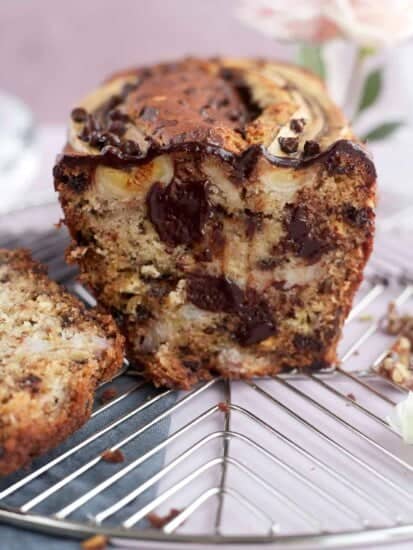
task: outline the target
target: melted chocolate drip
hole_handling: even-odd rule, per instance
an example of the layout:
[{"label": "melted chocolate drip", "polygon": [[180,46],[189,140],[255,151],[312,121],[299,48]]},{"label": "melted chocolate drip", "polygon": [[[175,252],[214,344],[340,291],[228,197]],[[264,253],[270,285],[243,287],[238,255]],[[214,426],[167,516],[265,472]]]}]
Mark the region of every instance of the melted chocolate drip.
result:
[{"label": "melted chocolate drip", "polygon": [[185,141],[178,143],[170,143],[166,147],[152,142],[146,152],[142,151],[132,155],[122,151],[118,147],[106,146],[99,155],[63,154],[58,157],[57,162],[75,165],[82,164],[101,164],[117,168],[136,166],[143,164],[162,154],[175,153],[205,154],[217,157],[222,161],[232,166],[234,179],[241,180],[249,176],[259,158],[263,157],[270,163],[280,167],[299,169],[304,168],[318,161],[327,165],[332,156],[337,153],[357,156],[354,162],[363,163],[366,170],[367,180],[365,185],[372,185],[377,177],[374,165],[367,153],[354,142],[342,139],[336,142],[328,149],[314,156],[308,158],[286,157],[281,157],[270,154],[262,145],[252,145],[239,154],[209,143]]}]

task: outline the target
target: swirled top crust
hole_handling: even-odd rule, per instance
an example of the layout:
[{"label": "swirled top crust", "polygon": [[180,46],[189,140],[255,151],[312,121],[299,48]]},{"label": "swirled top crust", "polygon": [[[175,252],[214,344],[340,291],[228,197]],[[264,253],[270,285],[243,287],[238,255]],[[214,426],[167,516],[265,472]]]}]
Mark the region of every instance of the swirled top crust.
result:
[{"label": "swirled top crust", "polygon": [[367,154],[354,137],[342,113],[329,98],[323,83],[312,74],[296,66],[273,61],[217,58],[204,60],[190,58],[178,62],[162,64],[147,68],[132,69],[116,74],[86,98],[72,111],[68,144],[64,152],[65,157],[104,157],[113,161],[134,163],[163,152],[184,149],[218,154],[226,161],[262,154],[276,164],[297,167],[319,156],[339,142],[354,145],[359,153]]}]

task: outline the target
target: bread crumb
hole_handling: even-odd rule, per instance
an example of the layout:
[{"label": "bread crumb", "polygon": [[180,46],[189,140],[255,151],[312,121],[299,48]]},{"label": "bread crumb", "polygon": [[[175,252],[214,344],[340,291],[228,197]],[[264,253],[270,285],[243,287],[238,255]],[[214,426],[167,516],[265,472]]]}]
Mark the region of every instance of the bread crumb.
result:
[{"label": "bread crumb", "polygon": [[64,218],[60,218],[58,222],[52,225],[58,230],[65,226],[65,220]]},{"label": "bread crumb", "polygon": [[387,316],[382,320],[381,327],[383,331],[387,334],[391,335],[402,336],[408,339],[413,346],[413,316],[408,314],[399,314],[394,303],[390,302],[388,306]]},{"label": "bread crumb", "polygon": [[345,396],[349,399],[355,402],[357,401],[355,395],[353,393],[349,393]]},{"label": "bread crumb", "polygon": [[404,336],[399,336],[393,344],[387,354],[378,367],[378,372],[389,379],[397,385],[399,385],[408,389],[413,389],[413,359],[412,348],[410,339]]},{"label": "bread crumb", "polygon": [[101,454],[102,459],[107,462],[112,463],[119,463],[124,461],[125,457],[123,453],[118,449],[112,451],[112,450],[108,449]]},{"label": "bread crumb", "polygon": [[99,401],[100,399],[101,404],[105,404],[112,400],[113,399],[118,395],[118,391],[114,388],[107,388],[107,389],[103,391],[101,395]]},{"label": "bread crumb", "polygon": [[373,315],[369,314],[363,314],[358,317],[358,320],[361,322],[368,322],[373,320],[374,319]]},{"label": "bread crumb", "polygon": [[146,517],[150,524],[154,529],[161,529],[170,521],[180,514],[181,510],[175,508],[171,508],[171,510],[165,516],[161,516],[153,512],[149,513]]},{"label": "bread crumb", "polygon": [[107,537],[103,535],[95,535],[81,542],[81,548],[84,550],[105,550],[107,547],[108,541],[108,537]]},{"label": "bread crumb", "polygon": [[225,413],[228,413],[230,410],[229,404],[226,402],[219,402],[218,405],[219,410]]}]

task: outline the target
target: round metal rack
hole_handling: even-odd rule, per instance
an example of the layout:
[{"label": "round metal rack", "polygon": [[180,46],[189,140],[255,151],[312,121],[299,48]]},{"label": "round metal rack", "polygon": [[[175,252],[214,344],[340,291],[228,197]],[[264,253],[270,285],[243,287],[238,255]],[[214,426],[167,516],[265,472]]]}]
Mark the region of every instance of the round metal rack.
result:
[{"label": "round metal rack", "polygon": [[[344,330],[340,366],[330,371],[294,373],[261,380],[239,381],[212,380],[185,393],[154,389],[127,365],[117,378],[99,389],[93,414],[86,426],[47,457],[35,461],[31,469],[2,481],[0,488],[0,521],[36,530],[84,538],[96,533],[107,535],[111,542],[137,548],[170,548],[195,547],[213,544],[255,548],[261,544],[274,548],[336,548],[410,540],[413,536],[413,451],[389,428],[386,417],[393,406],[404,396],[405,390],[380,377],[375,370],[393,342],[380,333],[379,320],[391,299],[401,308],[413,298],[413,286],[405,275],[412,260],[401,245],[384,240],[369,265],[364,282]],[[32,249],[35,257],[49,265],[50,274],[91,306],[94,299],[76,282],[74,269],[62,261],[67,238],[62,230],[39,234],[2,234],[2,246],[25,246]],[[110,465],[102,459],[103,450],[121,450],[126,460]],[[108,387],[113,390],[109,402],[101,399]],[[153,529],[154,517],[161,528]]]}]

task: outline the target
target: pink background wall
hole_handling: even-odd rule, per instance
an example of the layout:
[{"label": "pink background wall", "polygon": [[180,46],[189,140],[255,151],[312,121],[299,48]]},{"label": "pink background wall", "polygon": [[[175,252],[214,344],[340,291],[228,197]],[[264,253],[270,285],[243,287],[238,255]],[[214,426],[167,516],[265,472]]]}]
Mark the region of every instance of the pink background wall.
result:
[{"label": "pink background wall", "polygon": [[71,106],[109,73],[123,67],[187,55],[214,55],[219,54],[276,56],[284,58],[291,53],[290,47],[278,45],[270,39],[242,25],[233,15],[237,0],[70,0],[66,2],[55,0],[0,0],[0,88],[19,95],[32,109],[40,123],[64,122]]}]

